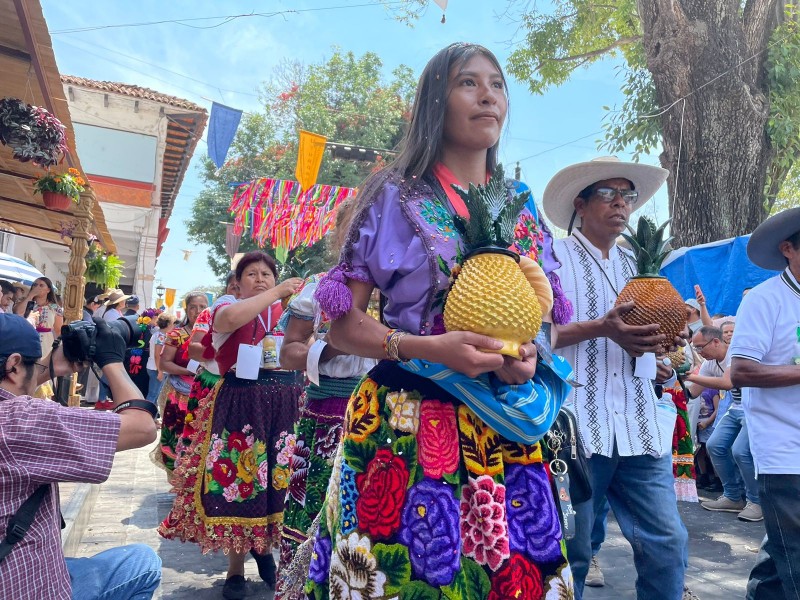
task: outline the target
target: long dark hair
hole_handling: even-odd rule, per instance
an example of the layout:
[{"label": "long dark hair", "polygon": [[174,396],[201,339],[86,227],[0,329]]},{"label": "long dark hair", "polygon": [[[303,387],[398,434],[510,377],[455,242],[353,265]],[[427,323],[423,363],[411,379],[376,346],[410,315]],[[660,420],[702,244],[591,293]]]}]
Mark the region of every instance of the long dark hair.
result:
[{"label": "long dark hair", "polygon": [[[392,174],[404,177],[421,177],[431,170],[442,154],[449,74],[453,69],[464,65],[477,54],[483,56],[491,62],[501,75],[506,95],[508,90],[502,68],[494,54],[482,45],[461,42],[448,45],[429,60],[420,77],[416,91],[410,124],[399,146],[398,155],[389,166],[370,176],[361,187],[359,194],[359,209],[363,208],[372,201],[375,192]],[[497,164],[500,140],[487,151],[486,166],[489,173],[493,172]]]},{"label": "long dark hair", "polygon": [[34,282],[35,285],[36,281],[41,281],[45,282],[48,287],[47,302],[54,304],[58,304],[57,298],[54,290],[52,282],[49,278],[43,276],[38,278]]}]

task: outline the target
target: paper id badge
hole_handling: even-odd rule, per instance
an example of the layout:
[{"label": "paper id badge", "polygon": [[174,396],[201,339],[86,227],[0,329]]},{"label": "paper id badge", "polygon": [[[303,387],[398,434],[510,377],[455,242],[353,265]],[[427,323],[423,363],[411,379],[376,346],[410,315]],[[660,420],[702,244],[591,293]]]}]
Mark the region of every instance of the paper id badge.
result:
[{"label": "paper id badge", "polygon": [[240,379],[254,380],[258,379],[259,371],[262,359],[262,348],[261,344],[256,345],[244,344],[240,344],[238,348],[236,367],[236,377]]}]

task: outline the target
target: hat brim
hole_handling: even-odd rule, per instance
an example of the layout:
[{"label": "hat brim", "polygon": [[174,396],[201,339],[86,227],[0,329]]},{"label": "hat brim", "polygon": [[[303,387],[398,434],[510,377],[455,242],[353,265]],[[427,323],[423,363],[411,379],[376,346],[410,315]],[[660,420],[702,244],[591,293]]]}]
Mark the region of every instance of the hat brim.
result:
[{"label": "hat brim", "polygon": [[779,249],[779,245],[800,230],[800,207],[783,211],[771,217],[758,226],[751,236],[747,246],[747,257],[756,265],[767,270],[782,271],[787,267],[787,260]]},{"label": "hat brim", "polygon": [[543,194],[543,210],[552,224],[564,230],[568,229],[574,210],[574,200],[583,189],[592,184],[607,179],[621,178],[630,180],[638,194],[637,201],[632,205],[631,212],[635,211],[648,201],[663,184],[670,172],[658,166],[612,160],[594,160],[568,166],[557,173],[549,182]]},{"label": "hat brim", "polygon": [[115,305],[125,301],[132,296],[128,295],[124,295],[117,298],[112,297],[108,298],[104,304],[106,307]]}]

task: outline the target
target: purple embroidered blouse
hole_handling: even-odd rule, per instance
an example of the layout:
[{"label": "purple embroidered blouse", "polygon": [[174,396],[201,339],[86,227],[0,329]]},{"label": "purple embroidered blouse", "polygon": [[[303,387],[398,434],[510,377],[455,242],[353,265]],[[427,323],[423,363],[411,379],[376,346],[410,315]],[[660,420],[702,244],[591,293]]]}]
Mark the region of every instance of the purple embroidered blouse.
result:
[{"label": "purple embroidered blouse", "polygon": [[[352,297],[344,286],[348,278],[373,284],[388,298],[383,316],[389,326],[422,335],[444,333],[442,314],[444,295],[450,284],[450,273],[463,254],[463,246],[459,234],[454,226],[449,202],[440,199],[425,180],[405,180],[389,178],[377,192],[372,203],[356,215],[341,255],[340,263],[319,285],[317,297],[323,310],[333,319],[342,317],[352,305]],[[552,236],[537,215],[527,207],[520,217],[515,234],[516,239],[513,250],[540,262],[550,278],[557,298],[561,293],[553,272],[560,266],[552,250]]]}]

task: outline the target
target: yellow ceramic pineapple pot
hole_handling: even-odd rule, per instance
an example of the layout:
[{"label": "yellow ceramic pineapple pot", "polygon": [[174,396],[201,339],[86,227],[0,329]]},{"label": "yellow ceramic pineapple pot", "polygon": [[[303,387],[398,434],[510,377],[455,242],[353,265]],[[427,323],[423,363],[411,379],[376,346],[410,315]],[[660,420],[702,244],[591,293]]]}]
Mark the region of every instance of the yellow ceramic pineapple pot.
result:
[{"label": "yellow ceramic pineapple pot", "polygon": [[520,345],[533,339],[541,327],[542,319],[542,309],[536,294],[518,265],[519,257],[513,252],[497,248],[478,249],[467,257],[448,295],[444,313],[445,328],[449,331],[470,331],[486,335],[503,341],[504,345],[499,353],[518,358]]},{"label": "yellow ceramic pineapple pot", "polygon": [[[506,248],[511,247],[517,220],[530,192],[512,196],[506,186],[502,166],[498,165],[486,186],[470,186],[469,191],[453,186],[469,210],[469,220],[455,215],[454,222],[468,251],[458,274],[447,296],[444,311],[444,324],[447,331],[470,331],[486,335],[503,341],[504,345],[499,353],[518,358],[520,345],[535,338],[541,326],[543,311],[539,298],[546,302],[547,293],[552,294],[546,278],[538,265],[530,261],[526,262],[526,273],[520,266],[520,256]],[[543,280],[547,292],[538,297],[534,286],[539,286]]]}]

